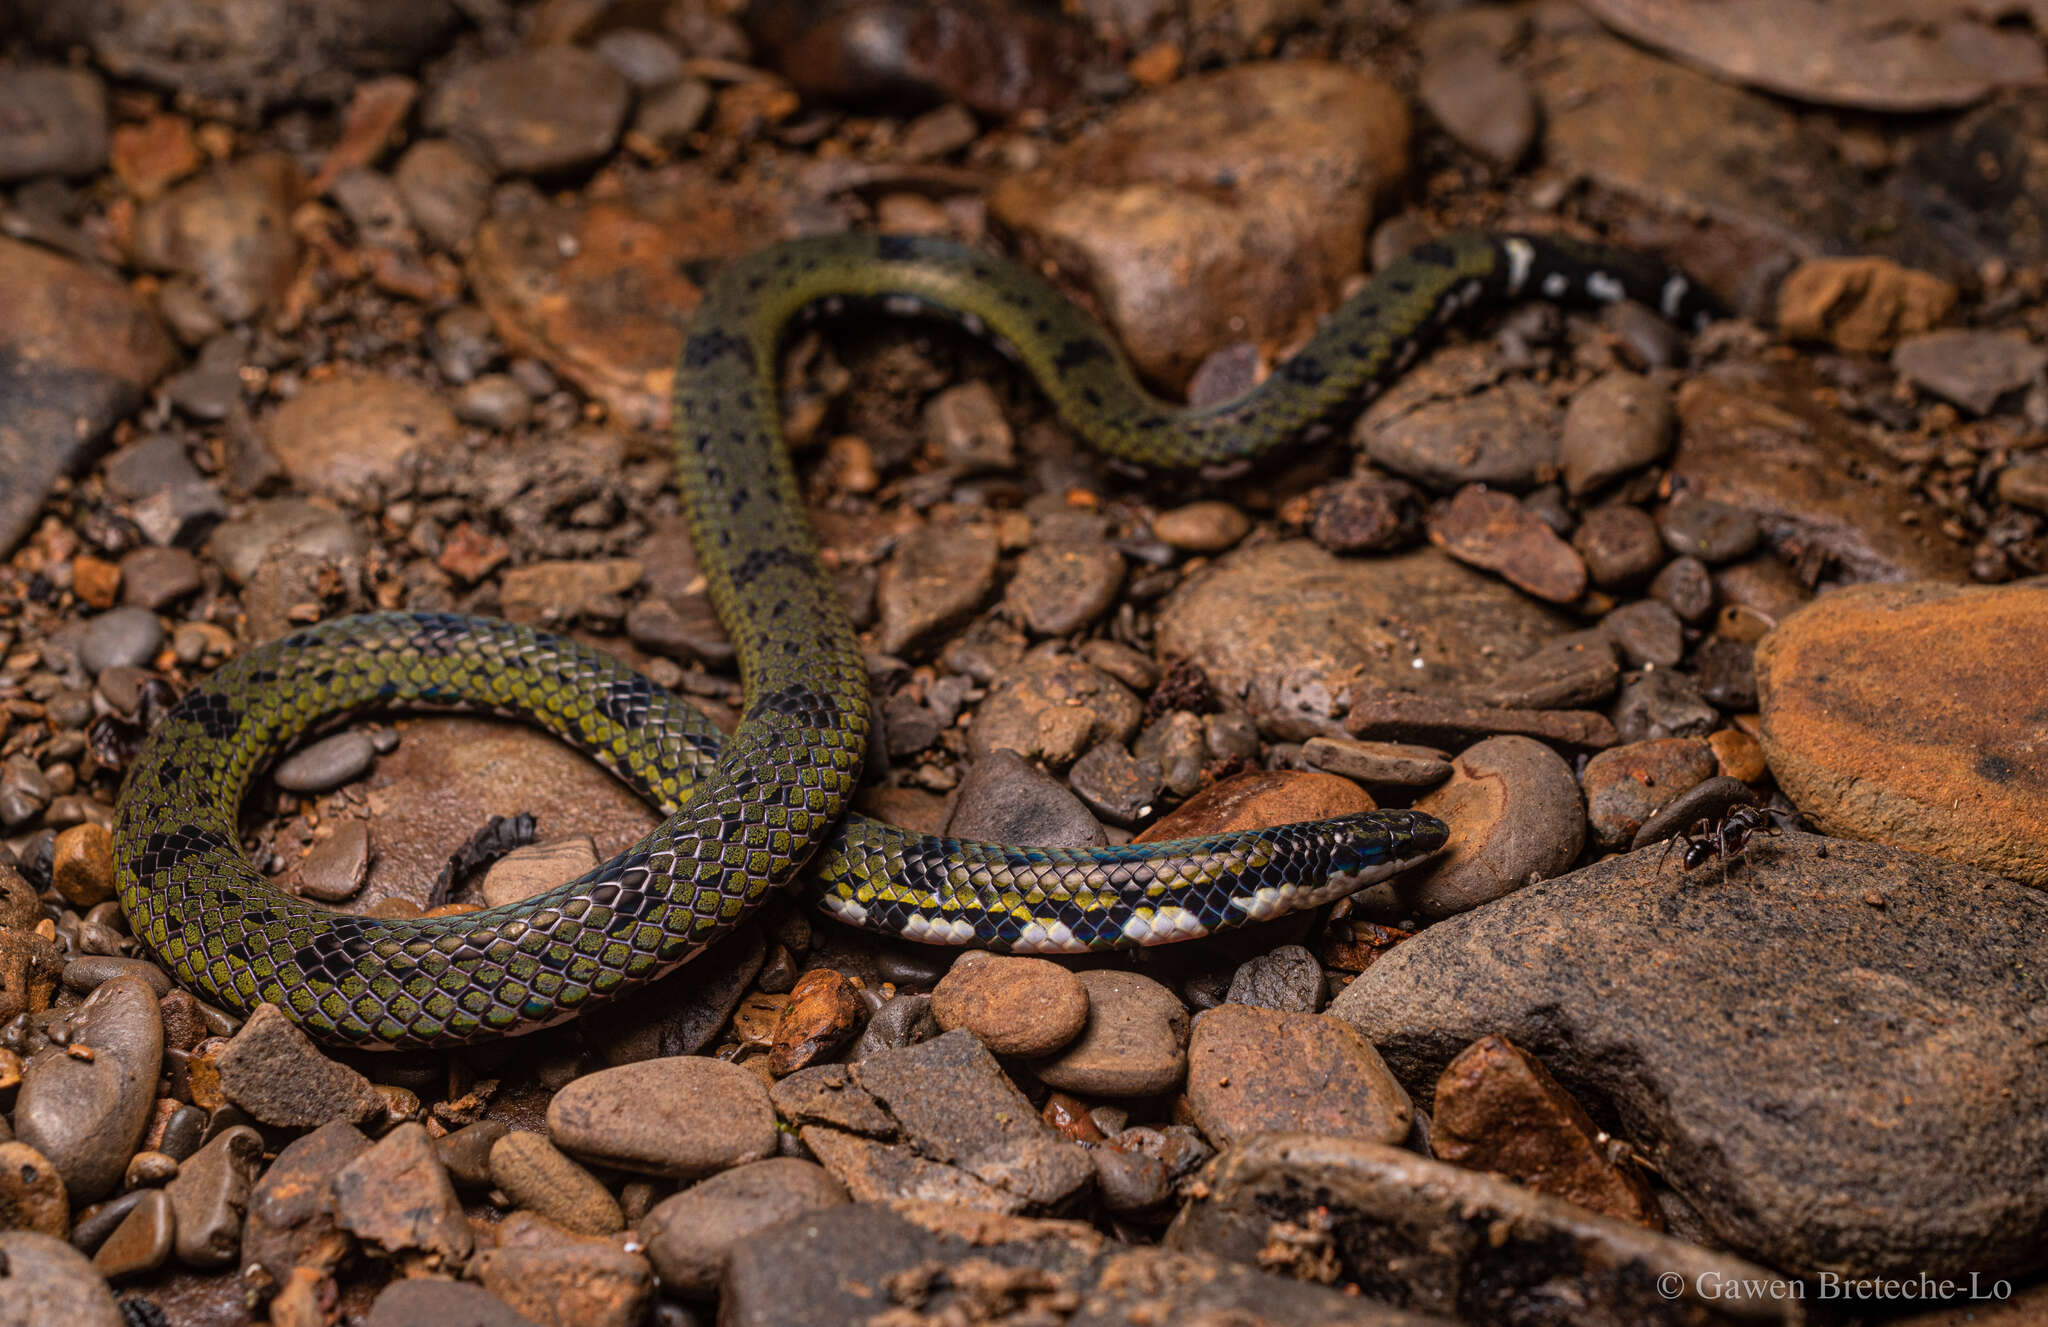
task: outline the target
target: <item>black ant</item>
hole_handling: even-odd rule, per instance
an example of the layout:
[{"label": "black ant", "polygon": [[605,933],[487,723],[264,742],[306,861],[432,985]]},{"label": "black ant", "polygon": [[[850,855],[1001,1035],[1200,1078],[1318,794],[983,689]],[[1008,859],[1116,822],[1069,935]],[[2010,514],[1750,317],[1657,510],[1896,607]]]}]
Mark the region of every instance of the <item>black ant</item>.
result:
[{"label": "black ant", "polygon": [[1673,848],[1683,845],[1682,870],[1689,872],[1717,857],[1721,860],[1723,883],[1727,882],[1728,862],[1732,857],[1745,861],[1753,838],[1760,833],[1776,836],[1781,832],[1764,808],[1739,803],[1718,817],[1704,816],[1666,839],[1664,851],[1657,862],[1660,871]]}]

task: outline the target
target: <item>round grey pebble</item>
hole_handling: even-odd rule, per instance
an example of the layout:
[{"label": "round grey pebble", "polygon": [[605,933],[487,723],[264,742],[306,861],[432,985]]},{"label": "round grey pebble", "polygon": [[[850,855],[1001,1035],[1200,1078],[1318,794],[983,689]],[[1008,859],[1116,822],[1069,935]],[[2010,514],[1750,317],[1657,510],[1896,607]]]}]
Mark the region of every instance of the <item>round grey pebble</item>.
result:
[{"label": "round grey pebble", "polygon": [[277,766],[272,779],[284,791],[302,794],[316,794],[326,792],[350,782],[368,772],[375,760],[375,749],[369,735],[357,730],[349,730],[324,739],[295,753]]},{"label": "round grey pebble", "polygon": [[88,624],[79,652],[80,662],[87,672],[96,675],[108,668],[123,666],[144,667],[153,659],[164,640],[164,630],[154,613],[138,607],[120,607],[101,614]]}]

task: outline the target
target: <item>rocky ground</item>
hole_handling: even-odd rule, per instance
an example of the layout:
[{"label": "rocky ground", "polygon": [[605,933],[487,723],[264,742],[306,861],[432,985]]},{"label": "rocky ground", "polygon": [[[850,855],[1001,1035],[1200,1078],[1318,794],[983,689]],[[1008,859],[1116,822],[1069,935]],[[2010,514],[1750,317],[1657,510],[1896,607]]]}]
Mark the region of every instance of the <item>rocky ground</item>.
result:
[{"label": "rocky ground", "polygon": [[[721,1324],[2037,1322],[2048,1309],[2048,971],[2033,956],[2048,921],[2048,595],[2048,189],[2042,7],[1827,3],[1404,5],[1385,0],[1070,0],[1064,12],[962,0],[541,0],[0,2],[0,1323],[4,1325]],[[1412,804],[1449,820],[1454,845],[1430,866],[1329,909],[1190,944],[1069,963],[957,953],[853,934],[789,900],[672,980],[543,1035],[442,1055],[325,1054],[268,1007],[243,1022],[180,991],[129,936],[113,896],[109,825],[122,767],[167,701],[224,659],[296,625],[375,606],[488,612],[588,638],[731,722],[737,676],[683,530],[660,432],[682,325],[719,261],[779,238],[860,226],[946,234],[1038,261],[1109,324],[1160,390],[1208,402],[1256,382],[1371,270],[1438,230],[1509,222],[1652,248],[1711,285],[1737,316],[1689,336],[1642,307],[1506,310],[1453,335],[1337,437],[1246,473],[1175,482],[1105,466],[994,351],[949,328],[884,320],[826,322],[793,343],[784,408],[822,546],[867,644],[882,732],[866,810],[960,837],[1070,845],[1162,838]],[[526,897],[624,847],[655,818],[583,757],[512,724],[380,715],[327,734],[274,769],[247,806],[248,851],[283,887],[368,916],[413,916]],[[1768,808],[1745,847],[1670,837],[1745,804]]]}]

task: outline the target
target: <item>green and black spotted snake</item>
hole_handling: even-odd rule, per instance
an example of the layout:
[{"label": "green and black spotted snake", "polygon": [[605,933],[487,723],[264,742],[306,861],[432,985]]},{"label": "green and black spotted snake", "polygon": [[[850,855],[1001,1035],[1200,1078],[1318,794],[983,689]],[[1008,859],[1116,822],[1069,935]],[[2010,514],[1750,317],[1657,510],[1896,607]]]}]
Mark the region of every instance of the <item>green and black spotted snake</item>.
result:
[{"label": "green and black spotted snake", "polygon": [[[1390,266],[1325,321],[1310,343],[1239,400],[1199,409],[1163,404],[1141,387],[1109,335],[1041,278],[997,256],[935,239],[852,234],[786,243],[733,262],[716,277],[694,317],[677,374],[672,429],[685,509],[715,605],[733,638],[747,699],[732,736],[614,659],[561,636],[476,616],[390,612],[330,621],[247,651],[189,691],[157,726],[125,778],[115,829],[120,899],[135,931],[181,981],[233,1011],[270,1001],[322,1040],[367,1047],[432,1047],[536,1029],[658,976],[719,940],[777,888],[801,884],[838,920],[901,937],[1024,952],[1065,952],[1184,939],[1327,901],[1421,861],[1446,841],[1445,825],[1417,811],[1379,811],[1216,837],[1081,850],[978,844],[916,836],[849,814],[869,735],[868,677],[859,644],[817,555],[779,429],[775,364],[784,333],[809,308],[848,300],[948,318],[999,342],[1031,373],[1064,422],[1105,454],[1147,467],[1184,469],[1258,456],[1350,411],[1401,370],[1434,330],[1472,305],[1519,297],[1639,300],[1690,326],[1711,306],[1684,277],[1628,252],[1533,236],[1461,234],[1431,243]],[[460,707],[521,717],[589,753],[668,816],[628,851],[544,895],[459,915],[385,921],[340,914],[288,894],[255,870],[239,850],[238,806],[252,778],[314,725],[355,710]]]}]

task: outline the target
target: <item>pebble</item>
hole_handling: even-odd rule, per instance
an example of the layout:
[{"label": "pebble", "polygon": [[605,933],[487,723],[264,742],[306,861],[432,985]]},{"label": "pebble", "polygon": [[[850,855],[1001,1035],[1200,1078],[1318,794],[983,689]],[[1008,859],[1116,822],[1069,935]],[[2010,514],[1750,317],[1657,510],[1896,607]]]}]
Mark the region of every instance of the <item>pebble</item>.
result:
[{"label": "pebble", "polygon": [[1040,757],[1050,768],[1066,769],[1087,750],[1104,741],[1127,742],[1137,731],[1144,707],[1123,683],[1071,656],[1034,656],[998,678],[976,713],[968,734],[969,749],[978,761],[998,749],[1009,749],[1024,757]]},{"label": "pebble", "polygon": [[494,907],[527,899],[575,879],[596,868],[601,862],[594,840],[588,835],[580,835],[545,844],[530,844],[514,849],[489,867],[480,889],[485,906]]},{"label": "pebble", "polygon": [[295,874],[296,893],[321,902],[334,903],[349,899],[360,891],[366,879],[372,852],[368,822],[350,817],[339,820],[332,835],[318,841],[301,861]]},{"label": "pebble", "polygon": [[1284,945],[1240,965],[1233,976],[1224,1000],[1226,1004],[1244,1005],[1289,1012],[1317,1013],[1323,1006],[1325,985],[1321,967],[1309,951],[1298,945]]},{"label": "pebble", "polygon": [[773,1155],[776,1147],[775,1113],[760,1077],[737,1065],[698,1056],[671,1056],[612,1067],[580,1077],[556,1094],[546,1110],[549,1135],[555,1144],[574,1155],[613,1167],[688,1180],[711,1175]]},{"label": "pebble", "polygon": [[338,1121],[323,1126],[284,1145],[251,1192],[240,1252],[244,1266],[258,1268],[274,1282],[282,1283],[296,1266],[332,1273],[353,1252],[356,1241],[336,1225],[331,1198],[330,1180],[372,1145],[355,1127]]},{"label": "pebble", "polygon": [[1010,470],[1015,464],[1015,438],[992,387],[979,380],[959,384],[937,393],[926,404],[923,415],[924,434],[952,466],[964,474]]},{"label": "pebble", "polygon": [[428,130],[453,136],[476,148],[504,174],[555,175],[589,167],[610,151],[623,127],[631,98],[626,80],[601,56],[571,45],[553,45],[479,61],[443,80],[426,99],[421,116]]},{"label": "pebble", "polygon": [[1071,1203],[1093,1178],[1094,1168],[1084,1152],[1043,1121],[986,1048],[963,1029],[906,1048],[883,1052],[847,1068],[845,1086],[829,1106],[840,1119],[879,1116],[883,1126],[863,1136],[793,1113],[804,1143],[856,1201],[927,1199],[996,1212],[1055,1211]]},{"label": "pebble", "polygon": [[1465,749],[1454,761],[1451,780],[1416,802],[1414,808],[1442,818],[1450,827],[1449,846],[1429,862],[1402,877],[1399,887],[1410,906],[1424,917],[1446,917],[1498,899],[1532,881],[1556,875],[1575,861],[1584,843],[1585,817],[1579,789],[1570,767],[1550,747],[1526,737],[1509,735],[1488,738]]},{"label": "pebble", "polygon": [[273,782],[284,791],[310,795],[327,792],[360,778],[374,766],[376,753],[369,734],[357,729],[350,729],[319,741],[296,752],[277,765],[272,775]]},{"label": "pebble", "polygon": [[857,1035],[868,1011],[859,989],[845,976],[830,968],[815,968],[801,976],[790,992],[788,1003],[776,1025],[768,1059],[770,1073],[782,1077],[835,1052]]},{"label": "pebble", "polygon": [[95,75],[84,69],[29,66],[11,69],[0,89],[0,183],[12,183],[42,176],[83,176],[100,170],[108,161],[109,143],[105,88]]},{"label": "pebble", "polygon": [[1183,552],[1203,554],[1220,553],[1234,546],[1250,531],[1251,521],[1238,507],[1226,502],[1210,500],[1192,503],[1160,513],[1151,520],[1152,536],[1169,546]]},{"label": "pebble", "polygon": [[1351,479],[1324,486],[1313,493],[1309,533],[1316,544],[1333,553],[1389,552],[1413,545],[1422,539],[1425,529],[1423,496],[1411,485],[1399,479]]},{"label": "pebble", "polygon": [[1416,91],[1430,113],[1458,143],[1503,167],[1512,167],[1527,154],[1538,127],[1538,110],[1534,95],[1521,75],[1503,63],[1484,42],[1457,39],[1427,48]]},{"label": "pebble", "polygon": [[1484,1036],[1454,1057],[1436,1081],[1429,1140],[1434,1157],[1467,1169],[1498,1174],[1591,1211],[1658,1230],[1664,1226],[1648,1184],[1634,1167],[1610,1161],[1606,1135],[1538,1060],[1500,1036]]},{"label": "pebble", "polygon": [[1631,850],[1664,842],[1676,834],[1694,828],[1702,819],[1718,823],[1734,806],[1758,806],[1757,794],[1741,780],[1723,775],[1717,775],[1696,784],[1668,802],[1642,823],[1629,845]]},{"label": "pebble", "polygon": [[95,823],[72,825],[57,835],[52,862],[53,885],[68,903],[86,911],[113,898],[115,881],[112,834]]},{"label": "pebble", "polygon": [[884,1050],[899,1049],[936,1036],[940,1030],[930,1014],[930,995],[900,993],[887,999],[871,1017],[848,1058],[853,1061],[860,1061]]},{"label": "pebble", "polygon": [[396,1127],[335,1174],[330,1182],[336,1225],[392,1255],[416,1251],[426,1254],[427,1266],[459,1267],[471,1254],[475,1242],[460,1200],[423,1124],[408,1121]]},{"label": "pebble", "polygon": [[175,1217],[169,1197],[160,1189],[145,1190],[128,1214],[99,1247],[92,1260],[93,1268],[110,1281],[144,1275],[160,1268],[169,1260],[174,1243]]},{"label": "pebble", "polygon": [[[1304,1275],[1394,1303],[1429,1320],[1459,1321],[1482,1298],[1499,1321],[1540,1321],[1555,1312],[1557,1277],[1571,1285],[1569,1319],[1671,1327],[1716,1320],[1794,1327],[1805,1320],[1797,1301],[1756,1296],[1733,1303],[1720,1287],[1769,1283],[1774,1274],[1749,1262],[1595,1214],[1497,1177],[1462,1169],[1397,1148],[1353,1139],[1272,1134],[1248,1139],[1210,1163],[1195,1180],[1198,1194],[1168,1230],[1167,1246],[1220,1267],[1236,1263]],[[1370,1241],[1330,1240],[1304,1245],[1292,1234],[1307,1222],[1374,1233]],[[1529,1271],[1531,1258],[1540,1260],[1541,1275]]]},{"label": "pebble", "polygon": [[1187,1100],[1191,1114],[1204,1135],[1221,1149],[1262,1132],[1302,1133],[1392,1144],[1407,1137],[1413,1122],[1413,1105],[1371,1044],[1343,1021],[1321,1014],[1224,1004],[1196,1016],[1187,1052]]},{"label": "pebble", "polygon": [[61,1239],[70,1234],[70,1207],[64,1180],[53,1164],[33,1147],[18,1141],[0,1141],[0,1229],[34,1231]]},{"label": "pebble", "polygon": [[364,1327],[539,1327],[533,1320],[518,1312],[482,1286],[457,1280],[395,1279],[376,1295]]},{"label": "pebble", "polygon": [[1699,692],[1696,682],[1684,674],[1667,669],[1651,668],[1627,675],[1612,710],[1615,733],[1622,742],[1636,742],[1676,736],[1703,736],[1719,725],[1720,715]]},{"label": "pebble", "polygon": [[1559,446],[1567,490],[1575,498],[1595,491],[1619,478],[1663,459],[1671,446],[1676,420],[1669,392],[1651,378],[1615,370],[1600,377],[1576,394],[1566,412]]},{"label": "pebble", "polygon": [[1683,492],[1666,505],[1659,517],[1659,529],[1666,544],[1676,553],[1713,566],[1746,557],[1756,548],[1761,536],[1760,524],[1753,513]]},{"label": "pebble", "polygon": [[1684,656],[1684,625],[1670,607],[1654,598],[1628,603],[1607,614],[1601,621],[1600,630],[1618,646],[1631,668],[1675,667]]},{"label": "pebble", "polygon": [[259,1122],[283,1128],[309,1129],[335,1121],[361,1125],[384,1116],[384,1100],[360,1073],[324,1055],[278,1006],[266,1002],[258,1005],[241,1028],[214,1059],[222,1094]]},{"label": "pebble", "polygon": [[1733,728],[1719,730],[1709,736],[1708,740],[1714,751],[1721,774],[1745,783],[1754,783],[1762,779],[1768,771],[1761,743],[1748,733]]},{"label": "pebble", "polygon": [[1004,121],[1028,109],[1045,110],[1074,95],[1074,70],[1083,57],[1084,41],[1079,31],[1032,7],[1015,4],[950,4],[938,9],[901,0],[860,0],[821,11],[802,3],[769,4],[747,16],[745,36],[732,28],[703,40],[715,53],[737,59],[747,51],[749,37],[761,63],[791,81],[801,92],[829,103],[908,98],[914,105],[956,101]]},{"label": "pebble", "polygon": [[[1069,253],[1074,270],[1086,271],[1116,336],[1143,376],[1180,388],[1208,354],[1235,340],[1276,347],[1303,338],[1334,304],[1342,282],[1361,267],[1375,195],[1396,190],[1408,167],[1409,114],[1402,95],[1376,76],[1324,61],[1275,59],[1184,78],[1130,101],[1106,117],[1093,133],[1052,153],[1044,166],[1005,177],[990,194],[989,211],[1000,224],[1050,252]],[[1208,163],[1195,179],[1175,164],[1186,153]],[[1209,187],[1219,171],[1233,181],[1228,192]],[[1142,257],[1128,237],[1146,233]],[[1161,272],[1185,273],[1184,279],[1160,281]]]},{"label": "pebble", "polygon": [[[2048,909],[2039,891],[1927,855],[1789,832],[1751,847],[1741,881],[1723,885],[1713,863],[1688,872],[1649,849],[1610,859],[1432,927],[1394,947],[1340,994],[1329,1011],[1359,1027],[1411,1088],[1429,1082],[1470,1042],[1490,1033],[1542,1051],[1546,1066],[1580,1099],[1603,1102],[1630,1125],[1631,1139],[1724,1242],[1794,1274],[1886,1275],[2038,1268],[2042,1252],[2024,1235],[2048,1208],[2048,1165],[2010,1145],[2040,1118],[2048,1081],[2030,1048],[2047,1016],[2048,977],[2029,958]],[[1813,1100],[1882,1102],[1877,1113],[1811,1110]],[[2000,1177],[1990,1202],[1981,1175]],[[2001,984],[1978,979],[1987,970],[2008,974]]]},{"label": "pebble", "polygon": [[160,1187],[176,1177],[180,1170],[177,1159],[161,1151],[146,1149],[131,1157],[124,1171],[121,1187],[125,1190]]},{"label": "pebble", "polygon": [[1068,783],[1092,813],[1111,824],[1132,828],[1152,814],[1163,785],[1160,767],[1153,761],[1136,758],[1119,743],[1104,742],[1090,749],[1070,769]]},{"label": "pebble", "polygon": [[518,1205],[576,1233],[605,1236],[624,1228],[624,1219],[616,1199],[594,1177],[539,1134],[516,1129],[498,1140],[491,1148],[490,1165],[493,1182]]},{"label": "pebble", "polygon": [[154,613],[166,608],[202,588],[204,580],[198,559],[184,548],[144,547],[129,552],[120,560],[119,571],[124,604]]},{"label": "pebble", "polygon": [[450,1177],[457,1185],[472,1188],[486,1187],[492,1182],[489,1163],[490,1151],[497,1141],[510,1131],[510,1126],[501,1121],[486,1119],[464,1127],[434,1140],[436,1152]]},{"label": "pebble", "polygon": [[[138,977],[120,976],[103,983],[70,1017],[70,1045],[38,1051],[27,1063],[12,1113],[16,1137],[48,1159],[63,1177],[67,1194],[74,1204],[89,1203],[108,1194],[120,1181],[148,1123],[162,1061],[162,1033],[155,992]],[[90,1059],[70,1053],[89,1047]]]},{"label": "pebble", "polygon": [[1588,512],[1572,535],[1571,546],[1583,560],[1588,578],[1594,586],[1604,590],[1623,590],[1644,584],[1662,564],[1666,556],[1656,523],[1639,508],[1619,502],[1598,507]]},{"label": "pebble", "polygon": [[1785,620],[1755,651],[1756,678],[1762,709],[1761,741],[1770,769],[1791,801],[1824,831],[1937,854],[2031,884],[2048,886],[2048,826],[2037,786],[2048,761],[2033,733],[2048,699],[2036,657],[2048,626],[2048,605],[2033,585],[1981,587],[1910,583],[1854,586],[1830,593]]},{"label": "pebble", "polygon": [[147,667],[164,642],[164,629],[154,613],[140,608],[122,607],[100,614],[90,621],[79,649],[80,662],[87,672],[95,675],[114,667]]},{"label": "pebble", "polygon": [[713,93],[709,84],[700,79],[687,77],[642,98],[635,116],[632,133],[664,150],[675,151],[687,145],[690,135],[700,126],[713,101]]},{"label": "pebble", "polygon": [[1806,259],[1793,268],[1778,286],[1776,311],[1779,330],[1789,340],[1822,341],[1854,354],[1890,351],[1900,338],[1926,332],[1946,322],[1959,296],[1956,285],[1933,274],[1905,267],[1886,257],[1862,255]]},{"label": "pebble", "polygon": [[1127,1216],[1151,1211],[1164,1205],[1174,1194],[1172,1176],[1164,1162],[1143,1152],[1116,1146],[1101,1146],[1090,1149],[1089,1155],[1096,1168],[1096,1187],[1104,1206],[1111,1212]]},{"label": "pebble", "polygon": [[1020,559],[1005,594],[1007,611],[1036,635],[1062,636],[1086,627],[1110,609],[1123,582],[1126,566],[1123,555],[1103,541],[1072,541],[1032,546]]},{"label": "pebble", "polygon": [[734,1249],[750,1241],[758,1232],[789,1219],[846,1203],[846,1190],[816,1163],[795,1158],[777,1157],[746,1164],[713,1176],[657,1204],[636,1226],[647,1253],[666,1290],[693,1299],[709,1299],[715,1295]]},{"label": "pebble", "polygon": [[410,145],[395,165],[392,174],[413,224],[440,249],[455,254],[465,253],[487,210],[492,183],[491,173],[477,158],[458,144],[443,138],[424,138]]},{"label": "pebble", "polygon": [[1978,415],[1989,414],[2003,397],[2035,381],[2048,365],[2048,351],[2022,336],[1981,329],[1948,329],[1917,334],[1902,340],[1892,354],[1892,365],[1905,379]]},{"label": "pebble", "polygon": [[964,1027],[996,1055],[1038,1057],[1053,1054],[1081,1034],[1090,1017],[1087,990],[1074,972],[1040,958],[999,956],[978,951],[963,952],[932,992],[930,1011],[940,1029],[948,1031]]},{"label": "pebble", "polygon": [[611,558],[592,561],[550,561],[507,570],[500,579],[500,610],[510,620],[530,625],[563,626],[581,619],[595,619],[616,626],[626,614],[621,596],[641,582],[646,570],[640,561],[627,558]]},{"label": "pebble", "polygon": [[1702,639],[1693,652],[1691,662],[1696,682],[1704,698],[1719,709],[1740,713],[1756,709],[1757,697],[1753,647],[1715,635]]},{"label": "pebble", "polygon": [[603,1241],[563,1238],[550,1232],[546,1242],[504,1243],[481,1252],[466,1270],[514,1310],[545,1321],[588,1327],[634,1327],[646,1321],[647,1308],[654,1291],[653,1269],[645,1256]]},{"label": "pebble", "polygon": [[351,505],[368,503],[397,488],[419,459],[453,456],[460,450],[460,429],[454,415],[432,390],[401,379],[344,372],[309,384],[270,415],[265,440],[290,479],[301,489]]},{"label": "pebble", "polygon": [[282,298],[296,271],[300,255],[299,240],[289,221],[300,179],[296,168],[283,154],[260,152],[220,163],[143,206],[135,217],[133,248],[137,261],[149,268],[176,273],[196,289],[215,318],[226,325],[252,320]]},{"label": "pebble", "polygon": [[987,600],[995,585],[999,549],[992,528],[977,524],[954,527],[924,526],[902,537],[880,572],[876,590],[880,646],[885,653],[901,655],[919,645],[927,645],[962,625]]},{"label": "pebble", "polygon": [[1245,772],[1224,780],[1197,794],[1137,836],[1136,842],[1150,842],[1225,833],[1341,816],[1376,809],[1373,799],[1349,779],[1311,771],[1278,770]]},{"label": "pebble", "polygon": [[1471,565],[1497,573],[1512,584],[1541,599],[1556,603],[1571,603],[1585,592],[1588,572],[1578,553],[1539,518],[1526,511],[1511,494],[1468,484],[1432,516],[1428,524],[1431,541],[1452,556]]},{"label": "pebble", "polygon": [[179,1261],[188,1267],[204,1270],[232,1265],[240,1251],[243,1224],[262,1165],[264,1149],[261,1135],[245,1124],[225,1128],[187,1159],[165,1189],[175,1217],[175,1250]]},{"label": "pebble", "polygon": [[1354,438],[1374,464],[1432,490],[1447,493],[1468,485],[1525,492],[1555,477],[1559,470],[1562,411],[1550,395],[1522,377],[1500,378],[1501,370],[1491,352],[1475,345],[1436,352],[1396,381],[1363,412],[1353,430]]},{"label": "pebble", "polygon": [[531,403],[525,391],[511,376],[504,374],[486,374],[464,385],[453,397],[453,410],[457,419],[486,428],[502,431],[514,431],[526,425],[531,411]]},{"label": "pebble", "polygon": [[1088,996],[1088,1022],[1079,1039],[1055,1057],[1034,1066],[1039,1077],[1047,1086],[1081,1095],[1121,1098],[1149,1096],[1178,1087],[1186,1072],[1187,1010],[1169,988],[1137,973],[1097,968],[1075,974]]},{"label": "pebble", "polygon": [[1140,763],[1148,762],[1157,770],[1158,783],[1181,798],[1194,793],[1201,786],[1205,764],[1208,757],[1203,719],[1189,710],[1170,710],[1143,730],[1133,745],[1132,753]]}]

